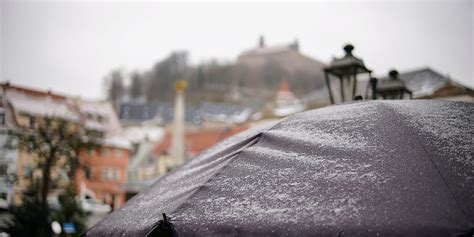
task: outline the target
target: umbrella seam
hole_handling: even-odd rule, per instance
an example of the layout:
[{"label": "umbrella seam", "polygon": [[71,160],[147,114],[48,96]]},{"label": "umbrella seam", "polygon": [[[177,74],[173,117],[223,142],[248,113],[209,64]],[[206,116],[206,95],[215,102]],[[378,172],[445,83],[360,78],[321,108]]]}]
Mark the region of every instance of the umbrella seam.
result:
[{"label": "umbrella seam", "polygon": [[[466,218],[468,221],[469,219],[469,218],[467,214],[458,201],[451,188],[447,182],[441,171],[430,156],[428,159],[437,171],[443,181],[450,193],[456,204]],[[424,150],[426,154],[430,155],[430,154],[426,149],[424,145],[418,140],[420,139],[416,139],[416,140],[423,149]]]},{"label": "umbrella seam", "polygon": [[[410,132],[421,147],[427,156],[429,161],[435,169],[448,190],[456,205],[461,212],[465,217],[468,221],[470,219],[469,218],[467,214],[458,201],[452,190],[450,186],[447,182],[441,171],[431,157],[431,153],[427,151],[425,147],[421,141],[420,136],[416,133],[410,131]],[[404,118],[406,118],[407,117],[398,112],[393,108],[389,106],[388,108],[393,112],[400,116]],[[410,127],[408,124],[406,127]],[[399,120],[402,121],[403,124],[403,120]]]}]

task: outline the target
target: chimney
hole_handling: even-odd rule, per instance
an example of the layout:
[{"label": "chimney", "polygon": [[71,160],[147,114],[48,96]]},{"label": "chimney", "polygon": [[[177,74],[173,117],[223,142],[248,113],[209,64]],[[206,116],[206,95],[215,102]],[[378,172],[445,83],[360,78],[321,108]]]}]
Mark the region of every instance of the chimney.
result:
[{"label": "chimney", "polygon": [[259,38],[259,46],[260,48],[264,48],[265,46],[265,42],[264,37],[262,34]]},{"label": "chimney", "polygon": [[298,39],[293,40],[295,41],[290,45],[290,48],[298,52],[299,52],[299,43]]}]

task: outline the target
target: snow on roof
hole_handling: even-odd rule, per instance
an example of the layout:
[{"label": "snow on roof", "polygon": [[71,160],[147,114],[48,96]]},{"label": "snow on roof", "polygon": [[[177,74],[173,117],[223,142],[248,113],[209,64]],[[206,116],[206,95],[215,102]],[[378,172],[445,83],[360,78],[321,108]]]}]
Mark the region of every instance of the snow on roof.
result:
[{"label": "snow on roof", "polygon": [[117,116],[110,102],[106,101],[95,101],[79,100],[77,104],[78,104],[79,111],[83,117],[86,129],[98,130],[104,132],[106,135],[111,136],[119,134],[121,131],[121,126]]},{"label": "snow on roof", "polygon": [[[135,172],[140,165],[150,156],[155,145],[155,142],[148,141],[144,141],[139,144],[135,153],[131,158],[129,161],[127,168],[129,172]],[[131,179],[129,176],[129,180]]]},{"label": "snow on roof", "polygon": [[42,96],[36,96],[27,94],[19,91],[11,90],[7,90],[5,93],[7,101],[9,102],[16,111],[25,113],[30,115],[48,117],[53,117],[76,121],[78,121],[79,118],[70,105],[70,102],[66,99],[54,99],[48,95]]},{"label": "snow on roof", "polygon": [[98,101],[78,100],[77,103],[78,109],[81,114],[85,128],[100,131],[104,133],[105,138],[101,139],[101,145],[108,146],[118,148],[127,149],[131,149],[131,145],[127,137],[121,135],[122,129],[116,113],[111,103],[107,101]]},{"label": "snow on roof", "polygon": [[[442,87],[449,81],[449,78],[435,71],[430,68],[421,68],[423,69],[409,71],[407,72],[403,72],[399,74],[399,78],[404,82],[408,89],[412,91],[415,98],[419,97],[433,94],[433,92]],[[380,77],[381,81],[389,78],[386,77]]]},{"label": "snow on roof", "polygon": [[278,45],[267,47],[260,47],[253,49],[248,50],[243,52],[240,56],[258,55],[270,54],[274,53],[285,52],[292,50],[291,45],[287,44],[283,44],[285,45]]},{"label": "snow on roof", "polygon": [[110,111],[109,111],[112,107],[110,103],[106,101],[96,101],[80,100],[79,108],[82,113],[86,113],[97,114],[105,116],[107,116]]},{"label": "snow on roof", "polygon": [[120,136],[115,136],[113,137],[107,137],[103,139],[101,139],[101,144],[104,146],[126,149],[130,150],[131,149],[131,145],[129,141],[124,137]]},{"label": "snow on roof", "polygon": [[154,126],[134,126],[132,127],[128,127],[123,129],[123,134],[129,141],[133,143],[137,143],[146,140],[153,141],[157,141],[161,140],[164,135],[164,129],[160,127]]},{"label": "snow on roof", "polygon": [[304,111],[305,107],[299,100],[296,100],[291,103],[281,106],[274,108],[273,113],[274,115],[278,117],[282,117],[290,115]]},{"label": "snow on roof", "polygon": [[99,141],[102,145],[126,149],[130,149],[130,143],[127,138],[119,135],[121,132],[121,125],[115,112],[110,102],[106,101],[91,101],[78,99],[62,96],[55,94],[42,92],[30,89],[26,89],[21,87],[9,87],[5,92],[5,99],[12,107],[17,112],[40,117],[49,117],[60,118],[81,123],[85,129],[103,132],[104,138]]}]

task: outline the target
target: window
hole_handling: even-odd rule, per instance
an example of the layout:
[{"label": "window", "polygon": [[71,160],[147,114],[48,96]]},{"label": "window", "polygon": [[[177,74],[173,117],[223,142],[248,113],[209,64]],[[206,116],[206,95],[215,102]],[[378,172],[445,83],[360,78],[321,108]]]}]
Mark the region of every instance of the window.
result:
[{"label": "window", "polygon": [[84,171],[85,178],[88,180],[91,180],[92,176],[92,171],[90,167],[86,167]]},{"label": "window", "polygon": [[0,177],[7,176],[8,172],[7,174],[8,169],[8,165],[6,164],[1,164],[0,167]]},{"label": "window", "polygon": [[0,125],[5,125],[5,114],[4,113],[0,113]]},{"label": "window", "polygon": [[102,156],[104,157],[108,157],[109,155],[109,149],[107,148],[102,148],[101,153],[102,151]]},{"label": "window", "polygon": [[115,152],[115,157],[117,158],[121,158],[122,156],[122,150],[120,149],[116,149]]},{"label": "window", "polygon": [[118,169],[112,168],[107,168],[103,170],[102,170],[101,174],[102,178],[102,180],[107,181],[111,181],[118,180],[119,178],[119,173]]},{"label": "window", "polygon": [[3,104],[4,92],[3,87],[0,87],[0,103]]},{"label": "window", "polygon": [[29,128],[34,129],[36,126],[36,122],[34,117],[33,116],[29,116]]}]

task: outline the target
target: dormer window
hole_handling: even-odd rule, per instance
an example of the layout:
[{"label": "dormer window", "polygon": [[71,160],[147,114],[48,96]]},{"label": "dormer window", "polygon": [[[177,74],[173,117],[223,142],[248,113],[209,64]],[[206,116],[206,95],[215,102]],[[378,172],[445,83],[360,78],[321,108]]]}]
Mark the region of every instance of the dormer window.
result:
[{"label": "dormer window", "polygon": [[86,130],[86,134],[89,136],[94,137],[102,137],[104,136],[103,132],[96,130]]}]

